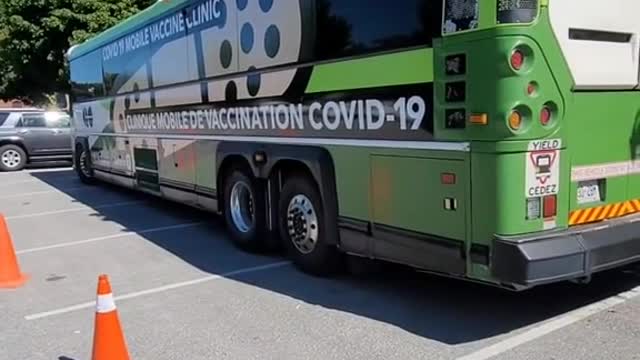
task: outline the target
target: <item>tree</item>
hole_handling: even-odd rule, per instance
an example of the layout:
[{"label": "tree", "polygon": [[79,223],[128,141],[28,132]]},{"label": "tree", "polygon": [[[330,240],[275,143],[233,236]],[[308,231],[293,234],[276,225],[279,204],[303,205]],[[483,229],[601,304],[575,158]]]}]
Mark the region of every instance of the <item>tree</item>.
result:
[{"label": "tree", "polygon": [[0,0],[0,24],[4,24],[0,31],[0,98],[5,99],[13,98],[28,99],[36,103],[44,102],[54,92],[69,92],[68,72],[65,63],[65,54],[70,47],[114,25],[144,8],[154,1],[148,0]]}]

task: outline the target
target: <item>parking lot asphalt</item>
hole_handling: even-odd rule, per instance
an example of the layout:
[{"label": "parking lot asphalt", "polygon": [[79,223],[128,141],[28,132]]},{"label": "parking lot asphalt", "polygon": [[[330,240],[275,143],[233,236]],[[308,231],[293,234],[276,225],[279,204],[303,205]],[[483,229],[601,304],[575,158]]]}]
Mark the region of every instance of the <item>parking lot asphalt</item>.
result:
[{"label": "parking lot asphalt", "polygon": [[52,168],[0,174],[0,212],[6,216],[21,267],[31,278],[24,287],[14,290],[0,290],[0,359],[78,360],[91,358],[97,275],[108,273],[132,359],[464,359],[640,359],[640,264],[597,275],[589,285],[562,283],[516,294],[471,283],[425,275],[389,264],[368,272],[328,278],[311,277],[297,270],[280,254],[259,255],[242,252],[232,245],[219,218],[211,214],[108,185],[86,186],[79,182],[70,168]]}]

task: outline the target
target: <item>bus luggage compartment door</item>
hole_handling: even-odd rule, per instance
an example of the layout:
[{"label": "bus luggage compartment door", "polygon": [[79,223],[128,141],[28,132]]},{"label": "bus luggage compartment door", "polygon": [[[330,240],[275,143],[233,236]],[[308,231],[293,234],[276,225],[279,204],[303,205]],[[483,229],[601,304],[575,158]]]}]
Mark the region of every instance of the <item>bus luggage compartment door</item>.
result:
[{"label": "bus luggage compartment door", "polygon": [[156,194],[160,192],[159,183],[159,170],[157,154],[157,140],[153,139],[132,139],[135,168],[135,178],[137,187],[141,190],[152,192]]},{"label": "bus luggage compartment door", "polygon": [[451,273],[464,273],[465,265],[462,256],[466,234],[466,224],[468,173],[468,166],[464,159],[439,159],[416,157],[373,155],[371,159],[371,178],[372,212],[376,242],[373,251],[376,257],[407,263],[418,267]]}]

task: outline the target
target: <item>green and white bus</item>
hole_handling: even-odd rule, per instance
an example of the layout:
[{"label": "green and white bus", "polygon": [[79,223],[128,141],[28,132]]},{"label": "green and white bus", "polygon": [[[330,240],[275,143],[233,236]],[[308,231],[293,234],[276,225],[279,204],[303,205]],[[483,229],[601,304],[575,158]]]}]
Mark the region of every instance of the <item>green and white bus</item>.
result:
[{"label": "green and white bus", "polygon": [[419,270],[517,290],[558,281],[587,282],[594,273],[640,260],[640,23],[636,19],[640,6],[639,0],[194,0],[162,1],[68,52],[74,97],[75,168],[82,182],[102,180],[222,214],[235,243],[252,252],[283,246],[298,267],[314,274],[330,274],[339,270],[346,254],[406,264]]}]

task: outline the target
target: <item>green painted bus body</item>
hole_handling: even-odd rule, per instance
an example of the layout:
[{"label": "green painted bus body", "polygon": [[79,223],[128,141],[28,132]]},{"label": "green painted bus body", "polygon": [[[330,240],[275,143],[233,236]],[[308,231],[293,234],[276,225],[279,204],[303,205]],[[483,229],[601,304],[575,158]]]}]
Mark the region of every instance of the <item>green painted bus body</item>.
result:
[{"label": "green painted bus body", "polygon": [[[542,139],[560,139],[562,143],[556,225],[554,231],[568,229],[569,213],[595,204],[579,205],[577,201],[577,183],[571,180],[571,167],[634,160],[635,148],[640,142],[640,94],[636,91],[574,91],[571,73],[553,32],[546,2],[542,1],[538,16],[532,24],[496,25],[496,1],[480,1],[479,29],[446,36],[436,40],[432,49],[421,48],[314,65],[305,93],[346,92],[351,90],[433,82],[435,87],[434,141],[469,143],[469,151],[389,149],[327,145],[335,166],[339,216],[435,236],[456,243],[464,243],[468,278],[491,283],[495,281],[488,266],[471,260],[470,251],[473,246],[483,246],[490,250],[496,235],[517,235],[544,231],[543,219],[527,220],[527,206],[524,194],[527,155],[530,141]],[[72,51],[70,61],[94,50],[145,22],[186,2],[176,0],[169,5],[159,3],[132,19]],[[640,175],[607,178],[605,200],[602,205],[640,198]],[[483,113],[488,115],[488,125],[467,124],[465,129],[445,129],[445,109],[462,106],[468,114]],[[513,71],[509,65],[509,56],[516,45],[526,45],[533,51],[528,58],[536,64],[523,74]],[[445,75],[445,56],[465,53],[468,67],[467,74],[453,77]],[[461,104],[448,104],[445,100],[445,83],[458,80],[466,82],[466,100]],[[206,177],[205,183],[216,184],[215,153],[210,152],[197,159],[197,166]],[[532,110],[520,131],[511,131],[508,125],[508,115],[514,107],[523,105]],[[538,121],[539,109],[550,100],[558,106],[552,126],[544,127]],[[456,173],[456,184],[442,184],[442,173]],[[535,97],[528,97],[526,90],[531,81],[538,83],[538,91]],[[456,211],[446,210],[443,205],[446,198],[457,199]],[[105,147],[113,138],[104,137]]]}]

